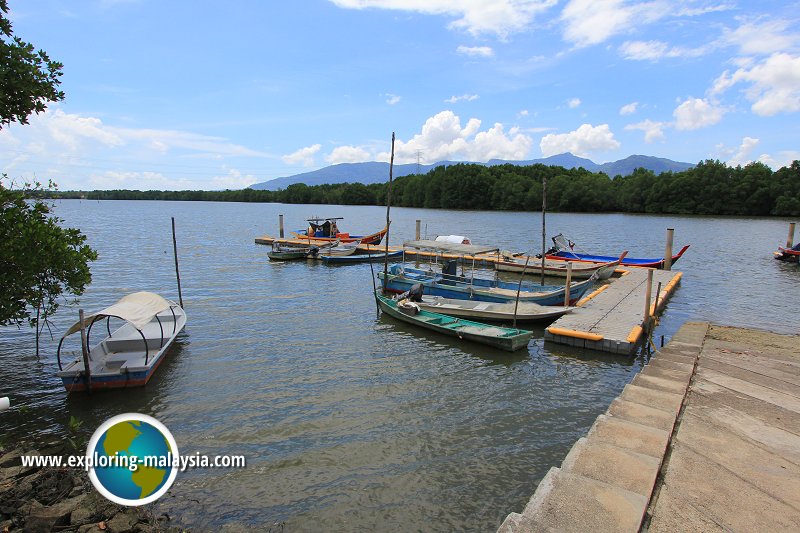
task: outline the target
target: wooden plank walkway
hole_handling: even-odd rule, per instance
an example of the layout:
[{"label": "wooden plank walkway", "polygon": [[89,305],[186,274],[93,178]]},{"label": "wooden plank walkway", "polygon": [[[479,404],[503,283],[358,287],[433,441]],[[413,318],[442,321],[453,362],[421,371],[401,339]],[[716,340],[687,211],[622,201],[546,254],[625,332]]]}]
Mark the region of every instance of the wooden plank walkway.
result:
[{"label": "wooden plank walkway", "polygon": [[[581,301],[578,309],[562,317],[545,330],[545,340],[550,342],[620,354],[631,354],[635,349],[643,334],[645,302],[648,269],[630,268],[626,274],[593,292]],[[682,272],[654,270],[650,304],[651,315],[656,316],[674,291],[682,275]],[[658,282],[661,282],[661,293],[657,294]]]},{"label": "wooden plank walkway", "polygon": [[800,523],[800,337],[700,323],[685,323],[665,347],[659,351],[571,450],[561,465],[549,471],[522,512],[509,514],[498,533],[574,531],[612,532],[737,531],[797,531]]}]

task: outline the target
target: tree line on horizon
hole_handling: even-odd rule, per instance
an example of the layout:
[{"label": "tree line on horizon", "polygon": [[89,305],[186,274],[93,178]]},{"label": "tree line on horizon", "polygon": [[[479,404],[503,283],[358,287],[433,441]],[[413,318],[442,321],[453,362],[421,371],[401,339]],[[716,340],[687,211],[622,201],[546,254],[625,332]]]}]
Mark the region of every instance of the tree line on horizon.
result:
[{"label": "tree line on horizon", "polygon": [[[437,167],[423,175],[410,175],[397,178],[392,185],[391,202],[392,206],[450,209],[536,211],[541,209],[545,177],[547,210],[566,212],[612,212],[672,214],[771,216],[800,216],[800,159],[776,171],[759,161],[733,168],[717,160],[707,160],[686,171],[658,174],[639,167],[631,175],[610,177],[603,173],[538,164],[523,166],[509,164],[489,166],[468,163]],[[345,183],[310,186],[301,183],[276,191],[247,189],[218,191],[151,191],[115,190],[52,192],[51,197],[108,200],[146,200],[269,202],[295,204],[386,205],[388,183],[373,184]]]}]

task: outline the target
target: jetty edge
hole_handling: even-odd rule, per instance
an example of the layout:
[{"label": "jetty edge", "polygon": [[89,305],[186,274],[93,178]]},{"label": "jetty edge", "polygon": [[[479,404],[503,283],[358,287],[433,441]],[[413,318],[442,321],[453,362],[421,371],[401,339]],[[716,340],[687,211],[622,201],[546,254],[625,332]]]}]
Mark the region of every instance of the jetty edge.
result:
[{"label": "jetty edge", "polygon": [[551,467],[522,511],[509,513],[497,533],[548,531],[636,532],[641,531],[792,531],[800,521],[800,336],[779,334],[753,329],[714,325],[704,322],[689,322],[683,325],[666,346],[657,352],[583,437],[577,441],[559,467]]}]

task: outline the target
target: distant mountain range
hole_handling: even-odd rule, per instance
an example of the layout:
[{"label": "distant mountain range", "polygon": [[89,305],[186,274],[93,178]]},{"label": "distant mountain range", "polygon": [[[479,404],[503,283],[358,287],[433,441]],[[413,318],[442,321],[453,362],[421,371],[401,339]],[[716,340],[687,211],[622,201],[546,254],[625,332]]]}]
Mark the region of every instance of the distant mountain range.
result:
[{"label": "distant mountain range", "polygon": [[[590,160],[576,156],[570,153],[565,153],[546,158],[522,161],[510,161],[494,159],[484,163],[476,163],[490,166],[508,164],[524,166],[538,164],[568,168],[583,168],[592,172],[602,172],[611,177],[629,175],[637,168],[644,168],[652,171],[657,175],[666,171],[679,172],[694,167],[694,164],[673,161],[668,159],[641,155],[633,155],[621,160],[601,164],[597,164]],[[252,189],[279,190],[297,183],[304,183],[308,186],[348,182],[352,183],[356,182],[366,184],[385,182],[388,178],[389,164],[384,162],[365,162],[363,163],[347,163],[332,165],[318,170],[270,180],[252,185]],[[435,167],[469,162],[443,161],[428,165],[406,164],[394,165],[393,174],[395,178],[415,173],[425,174]]]}]

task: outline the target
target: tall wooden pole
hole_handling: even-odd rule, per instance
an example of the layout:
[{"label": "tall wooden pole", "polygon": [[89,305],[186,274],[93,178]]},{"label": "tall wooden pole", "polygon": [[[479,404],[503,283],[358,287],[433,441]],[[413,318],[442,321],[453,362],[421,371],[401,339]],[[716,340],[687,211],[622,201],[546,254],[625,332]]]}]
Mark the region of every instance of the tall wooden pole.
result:
[{"label": "tall wooden pole", "polygon": [[390,216],[390,211],[392,187],[394,150],[395,140],[395,134],[393,131],[392,137],[389,174],[389,184],[387,192],[386,229],[387,227],[385,249],[384,272],[384,288],[388,281],[388,254],[389,240]]},{"label": "tall wooden pole", "polygon": [[647,281],[645,299],[644,321],[645,327],[648,327],[651,316],[650,314],[651,300],[652,291],[653,273],[653,269],[649,268],[647,274]]},{"label": "tall wooden pole", "polygon": [[279,236],[282,240],[284,237],[284,216],[283,214],[279,214]]},{"label": "tall wooden pole", "polygon": [[542,241],[541,264],[541,285],[544,285],[545,271],[546,242],[546,198],[547,178],[543,176],[542,205]]},{"label": "tall wooden pole", "polygon": [[179,301],[181,308],[183,308],[182,293],[181,287],[181,283],[177,250],[176,237],[175,220],[173,216],[171,220],[172,226],[172,232],[173,246],[175,267],[176,273]]},{"label": "tall wooden pole", "polygon": [[92,388],[91,383],[91,371],[88,358],[88,351],[84,318],[84,310],[79,308],[79,315],[81,339],[81,347],[84,365],[84,375],[86,383],[87,391],[91,392]]},{"label": "tall wooden pole", "polygon": [[794,236],[796,224],[797,223],[793,222],[789,224],[789,231],[788,235],[786,248],[790,248],[793,246]]},{"label": "tall wooden pole", "polygon": [[416,221],[415,240],[419,240],[421,236],[421,220],[417,219]]},{"label": "tall wooden pole", "polygon": [[668,228],[667,230],[666,245],[665,252],[663,269],[668,271],[671,270],[674,232],[674,228]]}]

